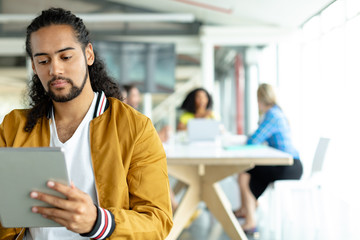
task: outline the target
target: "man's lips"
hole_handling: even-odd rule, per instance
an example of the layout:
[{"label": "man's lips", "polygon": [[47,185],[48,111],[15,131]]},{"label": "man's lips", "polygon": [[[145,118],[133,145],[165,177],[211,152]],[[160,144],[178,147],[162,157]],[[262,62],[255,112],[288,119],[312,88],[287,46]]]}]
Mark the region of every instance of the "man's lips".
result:
[{"label": "man's lips", "polygon": [[68,82],[67,80],[57,79],[59,80],[52,81],[50,85],[53,87],[57,88],[61,88],[65,86],[65,85],[69,83]]}]

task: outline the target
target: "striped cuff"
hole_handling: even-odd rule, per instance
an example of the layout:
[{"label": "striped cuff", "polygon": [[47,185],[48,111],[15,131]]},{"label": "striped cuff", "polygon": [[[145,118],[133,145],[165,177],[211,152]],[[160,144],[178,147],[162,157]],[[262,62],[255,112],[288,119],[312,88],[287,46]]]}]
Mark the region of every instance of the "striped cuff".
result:
[{"label": "striped cuff", "polygon": [[115,228],[115,223],[113,214],[109,211],[95,205],[97,208],[97,218],[94,226],[92,230],[88,233],[80,234],[81,236],[96,239],[104,239],[110,237],[113,232]]}]

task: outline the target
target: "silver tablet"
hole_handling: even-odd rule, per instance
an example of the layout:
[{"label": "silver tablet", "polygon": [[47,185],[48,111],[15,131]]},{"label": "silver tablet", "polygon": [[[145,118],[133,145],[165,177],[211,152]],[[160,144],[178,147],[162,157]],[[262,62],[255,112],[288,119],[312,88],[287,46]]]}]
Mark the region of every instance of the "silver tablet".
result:
[{"label": "silver tablet", "polygon": [[48,206],[45,202],[30,198],[30,192],[34,190],[65,198],[63,195],[51,189],[46,186],[47,181],[52,180],[69,185],[69,181],[64,154],[60,148],[43,147],[41,148],[0,148],[0,219],[2,226],[7,228],[12,227],[54,227],[61,226],[53,221],[42,217],[42,216],[31,211],[31,206]]}]

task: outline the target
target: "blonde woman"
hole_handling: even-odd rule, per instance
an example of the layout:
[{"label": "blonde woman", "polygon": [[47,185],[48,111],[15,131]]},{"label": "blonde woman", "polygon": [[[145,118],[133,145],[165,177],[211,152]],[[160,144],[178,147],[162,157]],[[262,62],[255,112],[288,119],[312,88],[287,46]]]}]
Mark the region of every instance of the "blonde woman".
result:
[{"label": "blonde woman", "polygon": [[290,166],[257,166],[245,173],[239,174],[238,180],[241,196],[241,207],[233,213],[239,218],[245,218],[245,221],[242,227],[246,233],[252,233],[257,232],[255,214],[257,200],[265,190],[269,183],[283,179],[299,179],[301,176],[303,171],[298,152],[292,144],[289,124],[283,112],[277,103],[275,93],[270,84],[261,84],[258,89],[257,96],[259,112],[263,117],[259,126],[255,133],[248,138],[247,144],[262,144],[266,142],[269,146],[285,152],[291,154],[294,160],[294,164]]}]

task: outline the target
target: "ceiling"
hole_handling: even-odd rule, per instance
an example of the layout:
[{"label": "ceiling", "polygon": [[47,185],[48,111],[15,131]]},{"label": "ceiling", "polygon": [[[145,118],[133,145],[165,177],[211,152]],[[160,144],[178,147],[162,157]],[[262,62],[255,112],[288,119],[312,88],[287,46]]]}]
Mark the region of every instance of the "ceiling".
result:
[{"label": "ceiling", "polygon": [[[23,36],[25,28],[30,20],[16,21],[5,18],[11,14],[18,14],[26,16],[31,19],[42,10],[52,6],[67,8],[78,14],[131,14],[139,13],[143,14],[143,21],[129,21],[109,20],[105,23],[87,22],[85,17],[84,20],[88,27],[95,36],[116,35],[198,35],[200,26],[205,25],[258,26],[286,28],[296,28],[303,23],[335,0],[222,0],[133,0],[0,0],[1,8],[1,12],[4,18],[0,23],[0,37],[14,37]],[[145,14],[164,14],[167,13],[181,13],[192,14],[195,19],[190,22],[185,22],[165,21],[159,22],[148,20]],[[100,18],[105,16],[101,15]]]},{"label": "ceiling", "polygon": [[[199,53],[199,38],[201,26],[256,27],[295,28],[300,26],[311,17],[333,2],[334,0],[213,0],[77,0],[0,0],[0,51],[2,55],[0,59],[0,89],[6,90],[23,88],[26,81],[26,72],[24,59],[16,59],[24,54],[23,42],[26,27],[33,18],[43,9],[51,7],[60,7],[68,9],[77,14],[81,14],[94,39],[106,36],[120,36],[125,39],[129,36],[134,42],[139,37],[148,36],[151,41],[169,41],[177,44],[177,51],[181,52],[179,60],[191,58],[191,53]],[[194,20],[169,20],[179,16],[173,14],[186,14],[192,16]],[[170,19],[160,21],[151,20],[155,14]],[[117,17],[125,16],[130,17],[124,21]],[[13,77],[13,72],[21,73]],[[3,57],[15,55],[15,58]],[[22,67],[21,71],[15,67]],[[199,61],[196,57],[192,60]],[[96,20],[107,20],[101,22]],[[230,34],[229,38],[235,36]]]},{"label": "ceiling", "polygon": [[300,25],[309,18],[332,2],[335,0],[261,0],[214,0],[210,1],[206,0],[153,0],[149,1],[145,0],[112,0],[112,2],[116,2],[124,4],[130,4],[134,6],[145,8],[155,11],[170,12],[186,12],[193,13],[198,20],[206,24],[232,25],[251,26],[257,25],[264,26],[295,27]]},{"label": "ceiling", "polygon": [[[202,26],[226,26],[233,31],[237,27],[265,27],[295,29],[335,0],[0,0],[0,98],[2,99],[0,107],[0,115],[21,104],[19,99],[26,86],[27,78],[27,72],[24,61],[24,49],[23,45],[26,27],[29,23],[41,10],[51,7],[60,7],[68,9],[82,17],[93,38],[115,37],[119,36],[125,40],[130,39],[134,41],[139,38],[143,41],[145,36],[152,42],[159,42],[166,41],[176,43],[180,63],[183,58],[185,62],[199,62],[198,57],[194,57],[194,53],[199,55],[200,38]],[[226,49],[220,50],[214,59],[218,62],[227,56],[230,52]],[[234,39],[234,32],[225,34],[217,31],[216,34],[228,39]],[[186,14],[192,16],[193,20],[173,20],[179,18],[179,14]],[[178,72],[184,74],[183,70],[177,72],[176,79],[189,78],[189,76],[178,76]],[[159,15],[165,19],[161,21],[150,20]],[[120,20],[123,16],[128,17],[127,20]]]}]

